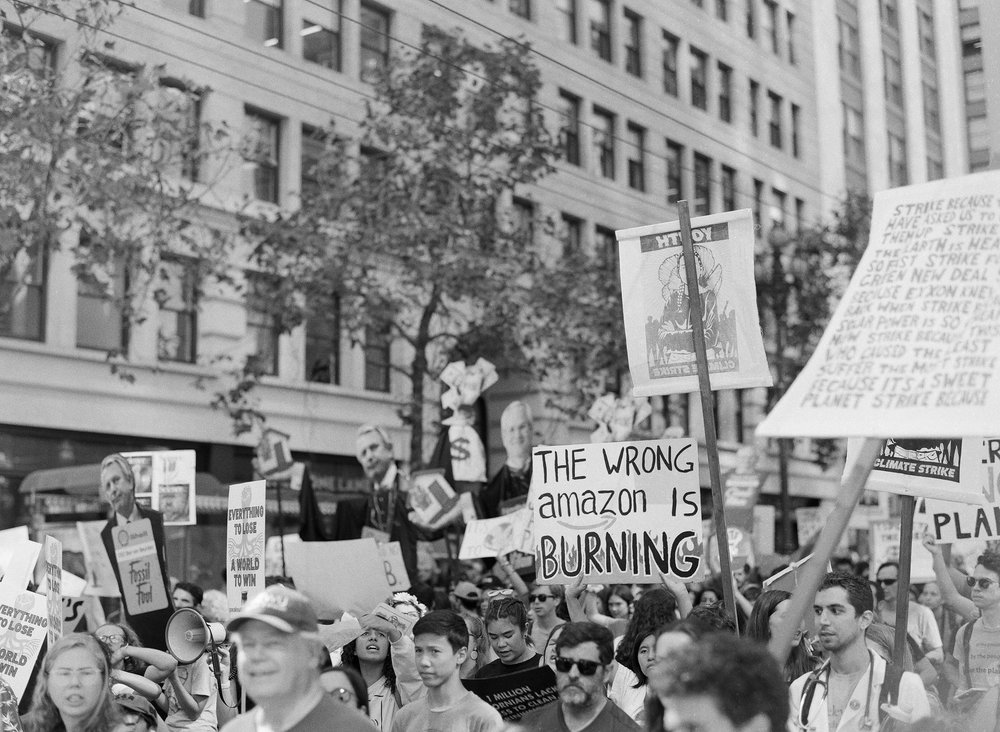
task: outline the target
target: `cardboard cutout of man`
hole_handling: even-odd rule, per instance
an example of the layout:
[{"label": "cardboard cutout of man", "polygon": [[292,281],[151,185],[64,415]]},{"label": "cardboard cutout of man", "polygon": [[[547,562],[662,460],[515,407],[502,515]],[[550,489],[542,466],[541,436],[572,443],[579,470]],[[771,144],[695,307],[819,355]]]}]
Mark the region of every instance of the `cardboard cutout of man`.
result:
[{"label": "cardboard cutout of man", "polygon": [[528,405],[520,401],[514,401],[504,409],[500,419],[502,440],[506,455],[505,463],[489,482],[481,495],[481,502],[486,518],[492,518],[514,512],[526,504],[531,479],[533,436],[532,414]]}]

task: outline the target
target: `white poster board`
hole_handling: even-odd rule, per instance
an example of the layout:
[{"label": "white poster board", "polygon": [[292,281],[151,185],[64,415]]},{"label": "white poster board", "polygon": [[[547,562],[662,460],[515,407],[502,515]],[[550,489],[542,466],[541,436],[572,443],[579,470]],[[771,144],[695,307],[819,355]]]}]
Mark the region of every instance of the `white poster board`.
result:
[{"label": "white poster board", "polygon": [[533,513],[537,582],[570,584],[581,576],[594,583],[659,581],[659,573],[688,581],[701,576],[703,568],[703,544],[697,443],[689,438],[632,442],[536,447],[533,451],[531,502]]},{"label": "white poster board", "polygon": [[869,244],[848,287],[812,358],[773,410],[757,428],[759,437],[962,437],[970,433],[1000,435],[1000,170],[876,192]]},{"label": "white poster board", "polygon": [[0,676],[13,690],[18,699],[22,698],[47,633],[47,602],[45,596],[16,587],[5,581],[0,586]]},{"label": "white poster board", "polygon": [[[617,231],[626,340],[634,396],[695,392],[699,389],[686,273],[678,221]],[[772,377],[765,356],[757,309],[753,266],[754,238],[752,212],[747,209],[691,219],[693,247],[697,266],[711,386],[712,390],[772,386]]]},{"label": "white poster board", "polygon": [[192,450],[132,452],[122,454],[132,466],[135,477],[135,494],[137,502],[162,512],[165,526],[195,525],[196,521],[196,493],[195,486],[196,452]]},{"label": "white poster board", "polygon": [[346,610],[356,617],[371,612],[376,605],[387,600],[391,595],[378,547],[374,539],[364,539],[323,542],[287,542],[285,549],[288,572],[295,581],[296,587],[312,601],[321,620],[338,620]]},{"label": "white poster board", "polygon": [[981,480],[978,503],[972,504],[963,504],[945,500],[926,499],[926,508],[935,538],[938,543],[950,543],[969,539],[994,541],[1000,539],[1000,438],[989,438],[981,440],[966,439],[962,443],[981,449],[982,461],[978,473]]},{"label": "white poster board", "polygon": [[106,521],[87,521],[75,523],[79,534],[85,561],[87,586],[84,594],[107,597],[119,597],[120,594],[112,565],[100,536]]},{"label": "white poster board", "polygon": [[229,491],[227,515],[226,584],[229,612],[231,616],[237,614],[246,602],[264,590],[265,577],[266,481],[259,480],[230,486]]},{"label": "white poster board", "polygon": [[411,583],[403,558],[400,541],[389,542],[377,544],[380,557],[389,589],[393,593],[410,589]]},{"label": "white poster board", "polygon": [[[871,565],[872,576],[882,564],[888,561],[898,562],[900,555],[900,522],[898,518],[892,520],[875,522],[870,526]],[[923,545],[921,538],[928,528],[926,514],[914,514],[913,532],[911,550],[910,583],[920,583],[935,580],[935,575],[933,569],[932,556]]]}]

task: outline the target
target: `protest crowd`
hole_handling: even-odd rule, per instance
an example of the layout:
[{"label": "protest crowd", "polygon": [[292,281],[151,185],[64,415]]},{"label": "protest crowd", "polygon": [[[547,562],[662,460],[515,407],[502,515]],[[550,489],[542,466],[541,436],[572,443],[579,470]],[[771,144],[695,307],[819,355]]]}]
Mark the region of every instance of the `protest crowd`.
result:
[{"label": "protest crowd", "polygon": [[[787,658],[781,666],[765,645],[787,624],[791,594],[767,580],[786,574],[782,566],[765,575],[749,564],[736,567],[728,580],[716,572],[689,582],[658,572],[658,582],[618,584],[541,583],[529,555],[512,552],[489,558],[442,561],[427,550],[443,526],[422,523],[411,507],[407,479],[393,458],[392,444],[383,429],[366,425],[357,434],[357,457],[373,487],[368,495],[339,507],[335,540],[352,540],[372,529],[403,545],[401,555],[413,579],[407,591],[394,593],[369,612],[320,618],[308,587],[297,587],[293,577],[267,577],[267,586],[231,615],[224,594],[163,575],[171,585],[168,610],[134,615],[126,607],[102,624],[56,638],[40,655],[21,705],[9,685],[0,680],[0,728],[3,732],[192,730],[238,732],[383,729],[392,732],[435,730],[614,731],[951,729],[994,730],[1000,681],[1000,553],[986,551],[968,575],[946,562],[940,546],[926,537],[937,580],[911,586],[906,653],[901,664],[894,660],[893,639],[899,568],[895,561],[876,566],[835,557],[812,603],[812,612],[794,633]],[[474,497],[483,516],[529,501],[532,429],[530,409],[518,401],[505,410],[502,422],[508,462]],[[161,516],[135,502],[132,471],[121,455],[109,455],[102,464],[102,494],[114,512],[106,531],[149,518],[153,536],[163,531]],[[192,613],[226,631],[191,660],[169,624]],[[737,612],[731,616],[723,602],[725,580],[731,584]]]}]

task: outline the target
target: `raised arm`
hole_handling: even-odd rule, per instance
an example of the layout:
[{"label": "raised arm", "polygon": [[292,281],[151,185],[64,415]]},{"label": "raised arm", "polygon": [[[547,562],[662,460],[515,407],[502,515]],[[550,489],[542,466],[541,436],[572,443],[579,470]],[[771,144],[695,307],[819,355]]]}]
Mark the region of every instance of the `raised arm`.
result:
[{"label": "raised arm", "polygon": [[960,615],[965,620],[971,620],[978,617],[978,612],[971,600],[965,597],[960,593],[955,585],[948,567],[944,560],[942,549],[935,541],[933,534],[927,532],[922,538],[923,545],[931,554],[935,575],[945,607]]}]

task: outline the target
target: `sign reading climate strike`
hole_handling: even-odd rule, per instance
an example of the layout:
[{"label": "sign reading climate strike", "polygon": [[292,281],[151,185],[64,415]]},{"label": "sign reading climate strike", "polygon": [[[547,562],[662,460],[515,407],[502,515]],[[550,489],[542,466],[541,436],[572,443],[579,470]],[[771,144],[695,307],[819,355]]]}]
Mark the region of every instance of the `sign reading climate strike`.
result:
[{"label": "sign reading climate strike", "polygon": [[532,500],[538,584],[571,583],[581,576],[593,582],[659,581],[659,574],[690,580],[702,576],[702,525],[697,445],[690,438],[633,442],[536,447],[533,452]]}]

